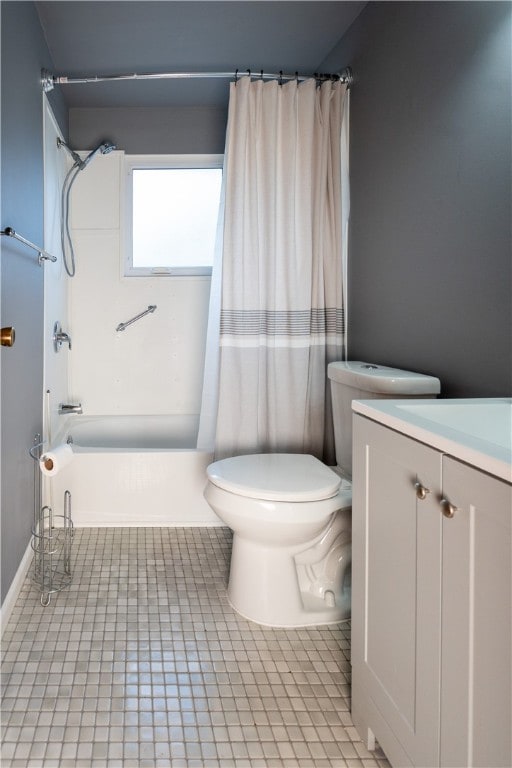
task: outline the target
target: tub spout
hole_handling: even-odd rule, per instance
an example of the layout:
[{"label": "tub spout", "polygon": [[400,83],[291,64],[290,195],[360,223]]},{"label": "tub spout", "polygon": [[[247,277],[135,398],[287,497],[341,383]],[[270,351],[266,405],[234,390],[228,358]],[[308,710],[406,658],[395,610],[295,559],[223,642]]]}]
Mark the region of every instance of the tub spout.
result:
[{"label": "tub spout", "polygon": [[82,408],[81,404],[64,404],[60,403],[58,409],[59,415],[74,414],[82,414]]}]

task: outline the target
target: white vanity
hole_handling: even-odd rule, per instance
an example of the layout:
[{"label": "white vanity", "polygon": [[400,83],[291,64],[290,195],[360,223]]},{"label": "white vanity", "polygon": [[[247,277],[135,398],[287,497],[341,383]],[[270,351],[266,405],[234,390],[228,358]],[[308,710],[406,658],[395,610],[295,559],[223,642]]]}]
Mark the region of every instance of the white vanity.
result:
[{"label": "white vanity", "polygon": [[393,766],[510,768],[512,764],[511,665],[511,642],[512,398],[482,400],[354,401],[353,461],[352,716],[360,736],[371,749],[377,739]]}]

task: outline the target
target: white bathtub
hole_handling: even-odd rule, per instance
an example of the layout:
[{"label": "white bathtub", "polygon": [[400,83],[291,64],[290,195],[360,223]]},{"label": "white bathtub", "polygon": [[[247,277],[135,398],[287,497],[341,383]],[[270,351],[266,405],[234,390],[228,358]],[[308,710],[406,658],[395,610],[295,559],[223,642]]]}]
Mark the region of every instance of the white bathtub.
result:
[{"label": "white bathtub", "polygon": [[212,459],[211,453],[196,450],[198,417],[194,415],[158,416],[75,416],[67,417],[56,443],[72,440],[73,459],[50,480],[50,504],[58,511],[66,490],[71,491],[73,523],[77,526],[111,527],[126,526],[190,526],[221,525],[220,521],[203,498],[203,492],[206,480],[206,468]]}]

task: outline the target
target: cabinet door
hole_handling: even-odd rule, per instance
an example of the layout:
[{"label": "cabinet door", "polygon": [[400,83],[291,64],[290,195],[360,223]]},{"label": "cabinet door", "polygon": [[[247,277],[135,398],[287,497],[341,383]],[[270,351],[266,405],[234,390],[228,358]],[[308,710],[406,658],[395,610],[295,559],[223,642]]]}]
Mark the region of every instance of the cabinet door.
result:
[{"label": "cabinet door", "polygon": [[[353,495],[353,550],[352,657],[353,664],[352,709],[353,718],[361,736],[371,747],[374,734],[394,766],[403,765],[434,766],[439,764],[440,580],[441,531],[442,519],[439,506],[441,462],[439,452],[357,415],[354,422]],[[430,490],[421,500],[414,485],[418,482]]]},{"label": "cabinet door", "polygon": [[511,535],[512,497],[510,485],[445,456],[443,460],[443,494],[457,508],[452,518],[443,520],[443,559],[441,733],[441,765],[446,766],[472,766],[509,768],[512,764],[511,735]]}]

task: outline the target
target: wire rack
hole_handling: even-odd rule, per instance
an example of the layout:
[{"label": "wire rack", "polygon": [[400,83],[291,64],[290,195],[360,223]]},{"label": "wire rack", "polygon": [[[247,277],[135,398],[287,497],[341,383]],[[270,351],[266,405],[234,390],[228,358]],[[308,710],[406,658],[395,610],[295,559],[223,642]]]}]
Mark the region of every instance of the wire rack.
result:
[{"label": "wire rack", "polygon": [[71,550],[73,538],[73,525],[71,515],[71,494],[67,489],[64,494],[63,515],[55,514],[50,506],[42,504],[42,475],[39,465],[43,445],[40,435],[36,435],[30,454],[35,461],[34,472],[34,513],[31,546],[34,554],[32,578],[41,593],[41,605],[48,606],[51,599],[51,595],[69,586],[72,580],[71,565]]}]

